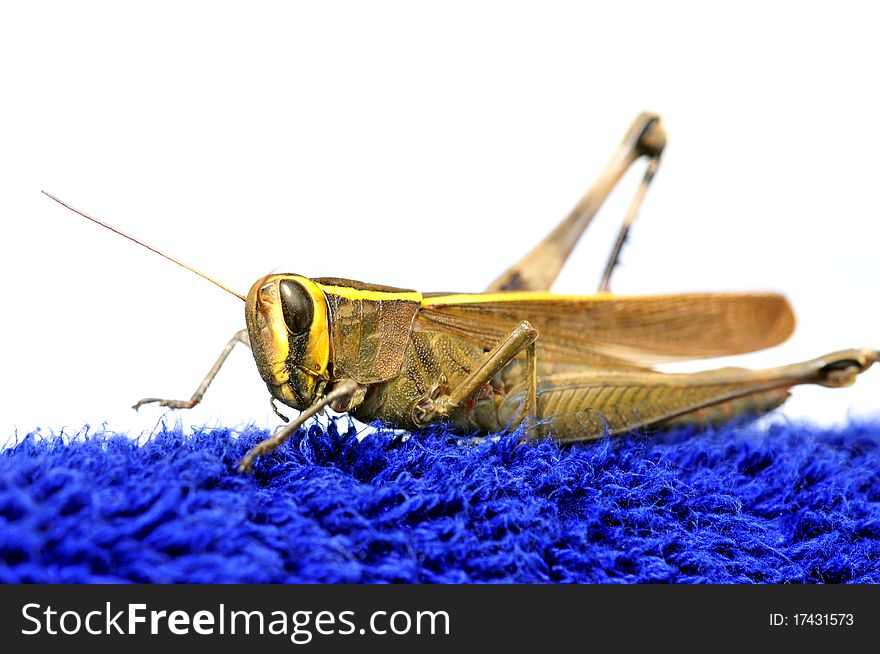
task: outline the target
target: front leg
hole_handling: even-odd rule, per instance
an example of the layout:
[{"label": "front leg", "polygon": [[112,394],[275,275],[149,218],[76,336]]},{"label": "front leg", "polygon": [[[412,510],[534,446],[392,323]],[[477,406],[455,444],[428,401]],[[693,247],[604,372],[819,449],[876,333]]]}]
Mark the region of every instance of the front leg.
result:
[{"label": "front leg", "polygon": [[437,397],[427,394],[415,405],[412,415],[413,423],[421,427],[426,426],[439,418],[447,416],[455,409],[465,404],[473,397],[499,372],[519,354],[525,350],[527,370],[527,392],[525,400],[517,416],[523,420],[537,417],[537,363],[535,351],[535,343],[539,334],[528,321],[523,321],[502,341],[487,354],[479,366],[448,394]]},{"label": "front leg", "polygon": [[229,341],[214,364],[189,400],[177,400],[154,398],[143,398],[131,407],[137,411],[142,405],[154,403],[173,409],[192,408],[199,403],[210,385],[236,344],[241,343],[250,347],[249,337],[247,331],[243,329],[236,333]]},{"label": "front leg", "polygon": [[346,411],[362,400],[366,391],[366,387],[350,379],[345,379],[336,383],[333,389],[322,398],[300,413],[297,418],[283,427],[271,437],[259,443],[247,453],[239,463],[238,472],[251,472],[253,463],[256,458],[273,451],[292,436],[307,420],[321,412],[325,407],[330,406],[335,410]]}]

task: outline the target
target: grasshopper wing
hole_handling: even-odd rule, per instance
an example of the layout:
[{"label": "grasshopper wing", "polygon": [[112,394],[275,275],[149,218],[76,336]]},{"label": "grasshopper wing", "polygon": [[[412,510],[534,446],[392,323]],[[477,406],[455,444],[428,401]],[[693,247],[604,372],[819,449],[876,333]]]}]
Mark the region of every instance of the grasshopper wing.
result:
[{"label": "grasshopper wing", "polygon": [[604,294],[589,296],[569,296],[538,292],[502,292],[485,294],[425,294],[413,328],[446,332],[479,344],[486,349],[493,347],[522,320],[528,320],[539,332],[537,346],[540,361],[569,364],[638,367],[659,363],[739,354],[771,347],[787,340],[794,328],[794,315],[786,298],[775,293],[720,293],[635,296]]}]

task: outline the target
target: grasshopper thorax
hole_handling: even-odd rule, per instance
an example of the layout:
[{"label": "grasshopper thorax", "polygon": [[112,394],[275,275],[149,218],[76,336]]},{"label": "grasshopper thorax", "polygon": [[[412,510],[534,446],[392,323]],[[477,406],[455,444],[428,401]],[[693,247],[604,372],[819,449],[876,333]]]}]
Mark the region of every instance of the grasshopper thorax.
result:
[{"label": "grasshopper thorax", "polygon": [[329,379],[328,366],[330,355],[329,323],[327,302],[320,288],[308,278],[288,273],[264,276],[252,286],[246,298],[246,321],[250,342],[259,372],[274,398],[301,411],[311,405]]}]

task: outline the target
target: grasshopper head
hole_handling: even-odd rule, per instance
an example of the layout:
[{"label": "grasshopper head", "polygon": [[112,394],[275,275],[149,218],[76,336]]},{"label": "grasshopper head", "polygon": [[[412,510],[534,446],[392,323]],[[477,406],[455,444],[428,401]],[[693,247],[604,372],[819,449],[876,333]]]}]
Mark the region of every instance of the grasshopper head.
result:
[{"label": "grasshopper head", "polygon": [[246,298],[246,321],[250,342],[259,372],[273,396],[282,402],[299,410],[304,410],[313,403],[316,396],[321,392],[329,377],[327,373],[330,350],[327,303],[322,292],[314,282],[302,276],[286,274],[264,276],[253,285]]}]

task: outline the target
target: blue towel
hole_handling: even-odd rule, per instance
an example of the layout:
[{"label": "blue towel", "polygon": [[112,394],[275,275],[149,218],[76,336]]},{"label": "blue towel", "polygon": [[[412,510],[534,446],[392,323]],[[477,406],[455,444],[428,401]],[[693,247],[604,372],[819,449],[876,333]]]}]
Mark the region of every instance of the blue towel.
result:
[{"label": "blue towel", "polygon": [[644,434],[566,446],[548,442],[520,447],[516,434],[475,443],[434,431],[404,436],[382,431],[359,440],[346,419],[303,429],[283,447],[258,462],[252,477],[235,472],[237,460],[267,433],[259,430],[202,429],[189,436],[171,428],[142,443],[101,431],[72,439],[27,437],[0,455],[0,580],[7,582],[880,582],[880,422],[856,422],[834,430],[794,424],[738,425],[705,431]]}]

